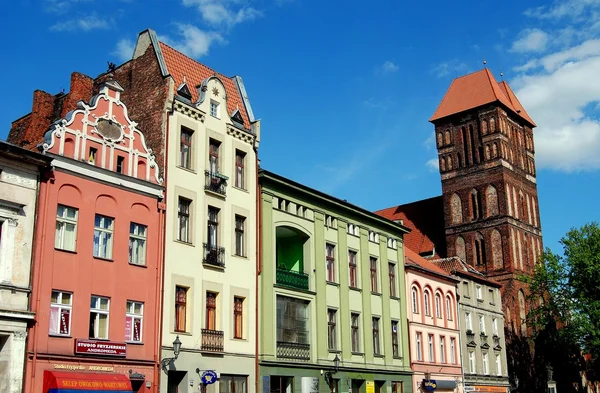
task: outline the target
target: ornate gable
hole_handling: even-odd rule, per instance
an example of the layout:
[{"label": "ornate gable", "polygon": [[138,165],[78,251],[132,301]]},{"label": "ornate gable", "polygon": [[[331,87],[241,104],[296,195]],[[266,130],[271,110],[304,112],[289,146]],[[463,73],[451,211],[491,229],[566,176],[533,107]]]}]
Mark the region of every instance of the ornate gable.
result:
[{"label": "ornate gable", "polygon": [[137,127],[137,123],[129,118],[127,108],[124,103],[120,101],[120,95],[123,89],[116,81],[110,80],[101,85],[99,94],[92,98],[89,105],[82,101],[78,102],[77,109],[68,113],[65,118],[54,122],[45,135],[44,142],[40,147],[43,152],[61,156],[89,164],[101,168],[156,184],[162,183],[155,157],[146,145],[144,136]]}]

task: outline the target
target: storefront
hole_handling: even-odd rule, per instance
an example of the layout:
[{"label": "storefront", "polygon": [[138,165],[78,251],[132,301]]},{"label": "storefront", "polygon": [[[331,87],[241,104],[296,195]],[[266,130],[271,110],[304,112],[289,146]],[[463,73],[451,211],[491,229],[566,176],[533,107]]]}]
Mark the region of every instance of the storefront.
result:
[{"label": "storefront", "polygon": [[420,389],[423,392],[453,392],[457,387],[456,380],[452,379],[453,380],[447,379],[422,379]]}]

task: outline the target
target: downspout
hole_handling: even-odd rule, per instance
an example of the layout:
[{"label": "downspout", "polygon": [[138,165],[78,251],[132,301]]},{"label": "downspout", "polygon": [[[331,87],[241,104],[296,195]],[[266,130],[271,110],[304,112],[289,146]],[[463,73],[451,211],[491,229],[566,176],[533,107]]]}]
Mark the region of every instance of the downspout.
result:
[{"label": "downspout", "polygon": [[[160,389],[160,384],[162,377],[162,370],[160,365],[161,361],[163,328],[164,293],[165,291],[164,287],[166,264],[166,211],[163,207],[161,216],[162,220],[162,271],[159,278],[160,291],[160,300],[158,305],[159,309],[158,318],[158,333],[155,346],[155,351],[158,353],[155,355],[157,371],[156,370],[154,379],[157,393]],[[174,111],[174,99],[171,102],[171,108],[167,110],[166,129],[165,155],[163,179],[164,190],[163,203],[166,207],[167,195],[167,179],[168,175],[167,172],[169,152],[168,146],[169,130],[169,120]]]},{"label": "downspout", "polygon": [[259,393],[259,276],[262,266],[261,260],[262,256],[261,250],[262,240],[262,220],[261,197],[262,190],[258,180],[258,172],[259,168],[258,161],[258,149],[256,146],[256,135],[254,137],[253,149],[255,153],[255,170],[256,192],[256,227],[257,231],[256,236],[256,263],[255,286],[255,393]]},{"label": "downspout", "polygon": [[[463,352],[462,341],[461,318],[460,311],[462,307],[459,302],[460,295],[458,293],[458,282],[455,286],[455,295],[457,306],[457,325],[459,332],[459,342],[458,344],[460,349],[461,371],[461,375],[463,387],[464,392],[465,381],[464,372],[464,365]],[[457,385],[457,387],[457,393],[459,390]]]}]

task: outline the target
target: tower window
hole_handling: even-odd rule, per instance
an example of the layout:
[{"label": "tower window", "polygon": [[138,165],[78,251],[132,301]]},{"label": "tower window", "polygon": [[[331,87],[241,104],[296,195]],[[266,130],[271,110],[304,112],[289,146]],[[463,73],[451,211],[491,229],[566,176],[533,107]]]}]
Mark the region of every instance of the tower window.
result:
[{"label": "tower window", "polygon": [[475,220],[479,219],[483,217],[483,212],[482,205],[481,196],[477,190],[473,189],[471,192],[471,207],[471,220]]},{"label": "tower window", "polygon": [[475,253],[474,257],[476,266],[481,266],[486,264],[485,261],[485,242],[483,237],[481,234],[477,234],[475,240]]}]

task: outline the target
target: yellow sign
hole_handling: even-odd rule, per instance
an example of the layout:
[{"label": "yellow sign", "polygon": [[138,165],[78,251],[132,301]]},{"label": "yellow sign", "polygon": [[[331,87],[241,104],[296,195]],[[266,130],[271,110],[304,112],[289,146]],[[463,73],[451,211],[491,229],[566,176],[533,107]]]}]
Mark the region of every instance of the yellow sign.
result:
[{"label": "yellow sign", "polygon": [[496,386],[487,386],[481,385],[479,386],[473,386],[474,390],[474,392],[495,393],[504,393],[508,392],[506,387]]},{"label": "yellow sign", "polygon": [[366,393],[374,393],[375,391],[375,385],[374,381],[366,381]]}]

